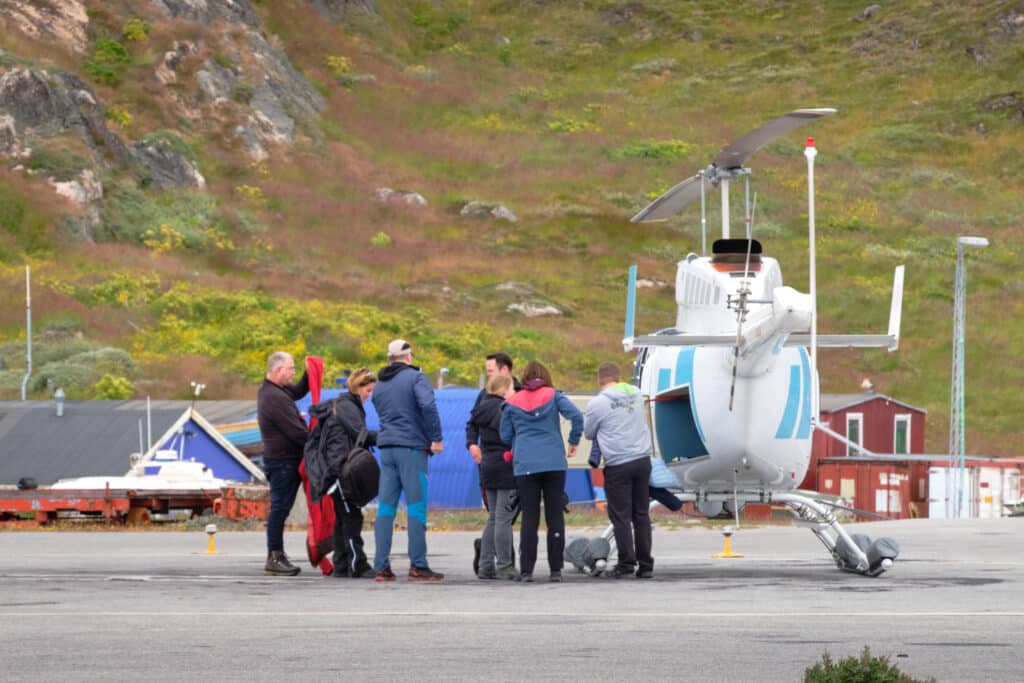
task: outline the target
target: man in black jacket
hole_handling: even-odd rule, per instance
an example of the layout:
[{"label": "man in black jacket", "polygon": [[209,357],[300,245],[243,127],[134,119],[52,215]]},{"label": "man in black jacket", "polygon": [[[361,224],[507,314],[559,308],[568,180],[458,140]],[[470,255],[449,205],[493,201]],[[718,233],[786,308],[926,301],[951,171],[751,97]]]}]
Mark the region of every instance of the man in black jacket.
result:
[{"label": "man in black jacket", "polygon": [[307,435],[307,427],[295,404],[296,400],[306,395],[309,390],[309,378],[305,372],[299,382],[291,384],[295,371],[294,359],[287,352],[275,352],[269,357],[267,374],[258,391],[257,402],[257,417],[264,449],[264,469],[270,485],[271,507],[267,523],[268,556],[265,566],[265,574],[295,576],[301,569],[291,563],[284,551],[283,542],[284,525],[294,503],[301,480],[299,470]]}]

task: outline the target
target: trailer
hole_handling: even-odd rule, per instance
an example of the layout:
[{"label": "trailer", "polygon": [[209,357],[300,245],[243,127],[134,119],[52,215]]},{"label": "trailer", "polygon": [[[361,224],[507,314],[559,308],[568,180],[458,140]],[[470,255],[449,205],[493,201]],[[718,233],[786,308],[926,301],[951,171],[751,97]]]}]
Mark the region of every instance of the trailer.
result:
[{"label": "trailer", "polygon": [[269,487],[261,485],[197,488],[112,488],[109,483],[102,488],[72,489],[68,488],[0,489],[0,520],[23,519],[29,516],[39,525],[56,521],[59,517],[74,516],[138,526],[150,523],[157,514],[169,514],[173,511],[186,511],[193,516],[215,514],[236,521],[254,518],[266,520],[269,510]]}]

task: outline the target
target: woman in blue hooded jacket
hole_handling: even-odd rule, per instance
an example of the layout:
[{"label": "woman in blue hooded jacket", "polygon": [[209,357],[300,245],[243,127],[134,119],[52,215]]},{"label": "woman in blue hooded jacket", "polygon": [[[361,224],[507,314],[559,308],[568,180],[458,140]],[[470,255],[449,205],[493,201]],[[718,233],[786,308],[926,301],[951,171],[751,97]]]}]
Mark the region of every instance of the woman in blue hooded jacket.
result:
[{"label": "woman in blue hooded jacket", "polygon": [[[512,461],[522,516],[520,544],[521,560],[521,580],[530,582],[536,561],[541,501],[543,497],[547,530],[547,551],[551,582],[561,581],[564,546],[564,517],[562,501],[566,479],[567,458],[575,455],[582,434],[583,418],[581,411],[563,394],[553,389],[549,370],[539,362],[531,361],[524,369],[521,390],[508,399],[502,413],[500,432],[501,440],[512,445]],[[564,446],[559,415],[571,421],[568,455]]]}]

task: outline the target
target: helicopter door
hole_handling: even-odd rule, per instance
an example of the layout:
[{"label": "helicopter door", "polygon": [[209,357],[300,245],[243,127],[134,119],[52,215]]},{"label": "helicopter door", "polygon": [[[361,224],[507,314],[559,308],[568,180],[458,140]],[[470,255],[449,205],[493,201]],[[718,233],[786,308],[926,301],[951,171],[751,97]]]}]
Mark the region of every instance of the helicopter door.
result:
[{"label": "helicopter door", "polygon": [[689,385],[660,394],[656,397],[654,410],[655,434],[659,450],[665,463],[706,455],[708,451],[696,426],[690,399]]}]

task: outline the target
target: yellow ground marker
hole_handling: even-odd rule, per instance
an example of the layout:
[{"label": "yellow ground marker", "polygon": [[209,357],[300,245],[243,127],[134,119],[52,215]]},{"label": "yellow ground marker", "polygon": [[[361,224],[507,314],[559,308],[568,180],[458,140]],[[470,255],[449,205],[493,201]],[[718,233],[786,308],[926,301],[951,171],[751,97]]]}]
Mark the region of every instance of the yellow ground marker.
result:
[{"label": "yellow ground marker", "polygon": [[733,553],[731,546],[731,536],[734,531],[733,527],[727,526],[723,529],[724,541],[724,547],[723,552],[714,554],[711,556],[714,558],[740,558],[745,556],[741,553]]}]

